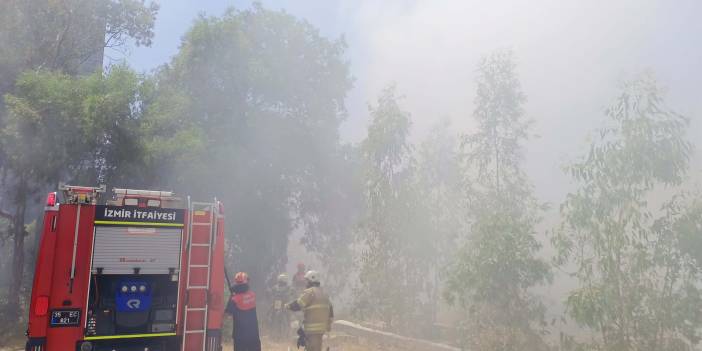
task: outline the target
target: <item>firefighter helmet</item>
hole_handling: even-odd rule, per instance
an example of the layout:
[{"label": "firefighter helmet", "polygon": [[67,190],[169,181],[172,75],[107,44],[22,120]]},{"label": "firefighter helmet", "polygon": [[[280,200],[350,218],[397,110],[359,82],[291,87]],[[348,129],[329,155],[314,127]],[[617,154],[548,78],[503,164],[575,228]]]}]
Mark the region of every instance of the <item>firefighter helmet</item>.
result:
[{"label": "firefighter helmet", "polygon": [[280,283],[286,283],[288,282],[288,278],[287,274],[283,273],[278,276],[277,281]]},{"label": "firefighter helmet", "polygon": [[247,273],[243,272],[239,272],[235,274],[234,280],[236,285],[244,284],[248,284],[249,278]]},{"label": "firefighter helmet", "polygon": [[320,279],[319,274],[317,271],[311,270],[307,272],[304,277],[307,281],[314,283],[320,283]]}]

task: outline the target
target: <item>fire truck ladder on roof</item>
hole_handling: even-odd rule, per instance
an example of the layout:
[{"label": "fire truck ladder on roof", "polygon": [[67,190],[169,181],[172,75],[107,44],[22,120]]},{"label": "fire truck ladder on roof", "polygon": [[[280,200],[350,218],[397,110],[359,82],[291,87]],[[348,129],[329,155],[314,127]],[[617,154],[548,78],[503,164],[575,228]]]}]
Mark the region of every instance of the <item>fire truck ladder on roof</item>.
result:
[{"label": "fire truck ladder on roof", "polygon": [[212,252],[216,235],[216,203],[208,203],[192,202],[189,207],[188,250],[186,291],[187,295],[183,325],[183,336],[182,351],[205,351],[208,317],[208,299],[211,275]]}]

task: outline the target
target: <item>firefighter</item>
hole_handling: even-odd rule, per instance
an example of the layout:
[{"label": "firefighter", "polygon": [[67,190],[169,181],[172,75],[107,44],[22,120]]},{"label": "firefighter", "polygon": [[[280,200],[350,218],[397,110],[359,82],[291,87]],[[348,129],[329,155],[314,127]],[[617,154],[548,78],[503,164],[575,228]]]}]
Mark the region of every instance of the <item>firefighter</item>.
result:
[{"label": "firefighter", "polygon": [[333,309],[329,297],[323,292],[320,282],[319,273],[313,270],[309,270],[304,276],[307,289],[305,289],[298,299],[286,305],[291,311],[304,311],[304,316],[303,327],[305,346],[305,351],[322,351],[322,345],[323,335],[331,330],[331,325],[333,318]]},{"label": "firefighter", "polygon": [[269,313],[269,318],[270,328],[274,338],[279,340],[287,338],[288,330],[290,323],[290,315],[284,304],[293,298],[293,292],[292,292],[288,282],[288,275],[284,273],[278,276],[276,285],[272,289],[273,304]]},{"label": "firefighter", "polygon": [[230,298],[226,308],[227,313],[232,314],[233,320],[233,336],[234,350],[239,351],[260,351],[261,347],[256,310],[256,296],[254,292],[249,289],[248,276],[246,272],[237,272],[234,279],[235,283],[232,288],[233,294]]},{"label": "firefighter", "polygon": [[288,282],[288,275],[285,273],[281,273],[277,278],[277,282],[275,286],[274,286],[272,290],[274,296],[283,298],[287,302],[292,294],[291,289]]},{"label": "firefighter", "polygon": [[[295,296],[300,296],[307,287],[306,281],[304,277],[306,272],[306,267],[303,261],[297,264],[297,271],[294,275],[292,281],[292,285],[294,292]],[[303,313],[299,312],[294,314],[294,318],[299,323],[297,324],[301,326],[303,322]],[[302,340],[304,341],[304,337]]]},{"label": "firefighter", "polygon": [[307,288],[306,286],[307,284],[305,278],[304,278],[306,273],[305,269],[306,269],[304,262],[299,262],[297,266],[297,271],[293,277],[292,283],[293,287],[297,291],[295,292],[299,294]]}]

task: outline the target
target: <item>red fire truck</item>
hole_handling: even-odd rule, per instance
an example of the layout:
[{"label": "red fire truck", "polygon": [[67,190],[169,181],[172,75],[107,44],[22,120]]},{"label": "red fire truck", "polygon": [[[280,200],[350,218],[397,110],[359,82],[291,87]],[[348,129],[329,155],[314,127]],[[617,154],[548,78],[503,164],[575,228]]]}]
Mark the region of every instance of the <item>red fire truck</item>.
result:
[{"label": "red fire truck", "polygon": [[100,198],[105,188],[60,185],[61,202],[57,192],[49,193],[45,209],[43,229],[34,276],[29,316],[27,351],[219,351],[221,347],[221,328],[225,303],[224,242],[223,206],[218,202],[200,203],[177,197],[173,192],[120,189],[114,189],[112,198],[102,204]]}]

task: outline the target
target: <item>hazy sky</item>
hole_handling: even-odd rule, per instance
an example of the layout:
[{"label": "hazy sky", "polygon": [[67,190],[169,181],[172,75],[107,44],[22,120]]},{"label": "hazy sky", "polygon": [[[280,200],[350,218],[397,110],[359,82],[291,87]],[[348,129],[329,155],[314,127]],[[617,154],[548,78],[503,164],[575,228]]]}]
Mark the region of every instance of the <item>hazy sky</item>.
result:
[{"label": "hazy sky", "polygon": [[[527,114],[536,121],[534,133],[540,135],[527,146],[527,167],[543,200],[559,202],[563,195],[563,189],[566,179],[560,169],[562,164],[584,150],[586,134],[601,123],[602,111],[614,96],[618,82],[630,75],[648,69],[654,71],[662,84],[668,88],[670,105],[693,120],[691,135],[702,148],[702,100],[699,95],[702,77],[702,1],[689,0],[671,1],[573,1],[551,0],[535,1],[403,0],[320,0],[314,1],[270,0],[261,2],[268,8],[280,8],[319,27],[323,35],[335,38],[344,35],[349,45],[347,54],[355,80],[355,86],[347,101],[350,115],[341,132],[346,140],[357,141],[364,137],[367,124],[367,106],[387,83],[394,82],[405,96],[404,106],[412,113],[415,140],[421,138],[428,129],[441,118],[450,117],[458,131],[470,131],[475,68],[480,57],[498,48],[512,48],[517,56],[521,82],[528,97]],[[251,1],[214,1],[162,0],[153,48],[135,48],[127,59],[138,70],[149,70],[167,61],[177,50],[181,37],[198,14],[219,15],[229,6],[248,7]],[[699,163],[694,170],[698,176],[701,172]]]}]

